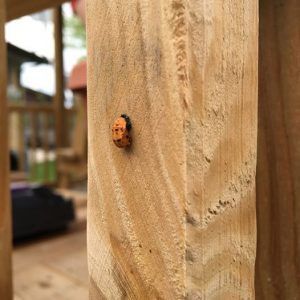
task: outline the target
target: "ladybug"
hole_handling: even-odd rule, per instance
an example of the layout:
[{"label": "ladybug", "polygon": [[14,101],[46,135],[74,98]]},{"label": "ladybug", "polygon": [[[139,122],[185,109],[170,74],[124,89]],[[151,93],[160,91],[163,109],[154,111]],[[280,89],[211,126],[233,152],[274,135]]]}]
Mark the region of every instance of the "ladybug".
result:
[{"label": "ladybug", "polygon": [[115,145],[120,148],[124,148],[130,145],[132,140],[130,136],[129,132],[132,126],[131,123],[130,118],[125,114],[121,114],[121,116],[116,119],[112,127],[112,138]]}]

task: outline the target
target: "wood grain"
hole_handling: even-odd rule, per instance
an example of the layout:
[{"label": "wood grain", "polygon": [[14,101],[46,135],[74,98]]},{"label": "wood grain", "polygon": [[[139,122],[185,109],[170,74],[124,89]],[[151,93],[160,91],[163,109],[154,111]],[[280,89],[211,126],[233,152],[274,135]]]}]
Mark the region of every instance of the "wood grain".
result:
[{"label": "wood grain", "polygon": [[256,268],[256,293],[257,299],[299,299],[300,291],[300,178],[300,78],[300,2],[296,0],[280,1],[267,0],[260,2],[260,42],[259,107],[258,154],[257,179],[258,246],[258,252]]},{"label": "wood grain", "polygon": [[188,299],[254,299],[254,271],[256,239],[255,220],[255,172],[256,160],[257,100],[258,10],[257,1],[207,1],[206,5],[198,1],[190,1],[191,16],[189,33],[190,89],[186,94],[188,101],[188,117],[186,125],[187,181],[187,202],[186,255],[187,287]]},{"label": "wood grain", "polygon": [[1,80],[0,91],[0,143],[1,147],[0,160],[0,299],[4,299],[7,300],[12,299],[12,283],[11,260],[11,246],[12,242],[11,233],[11,216],[9,190],[9,164],[8,157],[9,159],[8,144],[8,115],[7,104],[6,89],[7,67],[6,45],[4,35],[5,13],[5,4],[4,0],[0,0],[0,76]]},{"label": "wood grain", "polygon": [[[257,108],[257,40],[258,26],[256,1],[244,3],[239,1],[188,1],[175,0],[163,1],[133,0],[124,2],[119,0],[105,1],[89,0],[87,4],[88,60],[89,188],[88,213],[88,256],[91,299],[222,299],[254,299],[254,266],[256,242],[255,219],[255,183]],[[132,147],[126,150],[118,149],[111,140],[111,127],[114,121],[122,113],[129,114],[133,124],[132,134],[133,142]]]}]

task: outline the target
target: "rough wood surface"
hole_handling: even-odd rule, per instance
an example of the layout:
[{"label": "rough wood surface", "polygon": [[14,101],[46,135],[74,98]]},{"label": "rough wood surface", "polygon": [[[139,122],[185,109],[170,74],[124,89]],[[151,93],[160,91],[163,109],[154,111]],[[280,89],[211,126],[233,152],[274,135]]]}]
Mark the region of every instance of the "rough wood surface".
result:
[{"label": "rough wood surface", "polygon": [[256,291],[257,299],[299,299],[300,295],[300,161],[300,25],[300,2],[296,0],[265,0],[260,2],[260,28],[259,119],[258,142],[257,191],[258,237],[258,251],[256,269]]},{"label": "rough wood surface", "polygon": [[9,177],[9,164],[8,160],[9,156],[8,147],[8,116],[6,92],[7,62],[6,49],[4,35],[5,13],[5,0],[0,0],[0,76],[1,80],[0,85],[0,143],[1,147],[0,160],[0,299],[4,299],[7,300],[12,299],[12,285],[11,262],[11,213],[10,208],[9,185],[10,178]]},{"label": "rough wood surface", "polygon": [[[190,68],[190,90],[188,94],[188,114],[186,130],[187,142],[186,146],[187,156],[187,229],[186,233],[187,285],[188,299],[254,299],[254,271],[256,239],[255,208],[255,184],[257,109],[257,49],[258,13],[256,1],[207,1],[205,6],[197,1],[190,1]],[[204,26],[199,25],[203,22]]]},{"label": "rough wood surface", "polygon": [[[255,217],[255,192],[257,80],[257,1],[192,1],[171,0],[163,1],[133,0],[124,2],[119,0],[108,1],[88,0],[87,5],[88,53],[89,194],[88,207],[88,255],[91,299],[215,299],[254,299],[254,266],[256,242]],[[122,113],[129,114],[133,125],[132,133],[133,143],[130,149],[118,149],[113,143],[111,137],[111,127],[114,121]]]}]

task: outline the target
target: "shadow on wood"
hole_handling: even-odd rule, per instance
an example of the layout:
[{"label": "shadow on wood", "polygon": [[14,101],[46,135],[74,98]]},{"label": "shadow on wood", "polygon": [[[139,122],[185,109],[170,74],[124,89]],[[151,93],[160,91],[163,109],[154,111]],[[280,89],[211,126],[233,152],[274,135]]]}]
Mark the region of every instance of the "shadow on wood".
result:
[{"label": "shadow on wood", "polygon": [[273,300],[278,299],[299,299],[300,295],[300,161],[300,9],[300,2],[296,0],[265,0],[260,2],[260,37],[259,92],[259,119],[258,142],[257,187],[258,245],[256,267],[256,295],[257,299]]}]

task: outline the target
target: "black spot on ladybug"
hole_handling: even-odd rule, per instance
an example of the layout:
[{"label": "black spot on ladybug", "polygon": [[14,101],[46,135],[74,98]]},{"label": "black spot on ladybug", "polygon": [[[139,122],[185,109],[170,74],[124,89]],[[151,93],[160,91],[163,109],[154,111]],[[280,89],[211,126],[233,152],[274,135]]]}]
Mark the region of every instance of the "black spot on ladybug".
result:
[{"label": "black spot on ladybug", "polygon": [[132,127],[132,124],[130,119],[129,116],[128,116],[125,114],[121,114],[121,117],[125,119],[126,121],[126,127],[129,132]]}]

